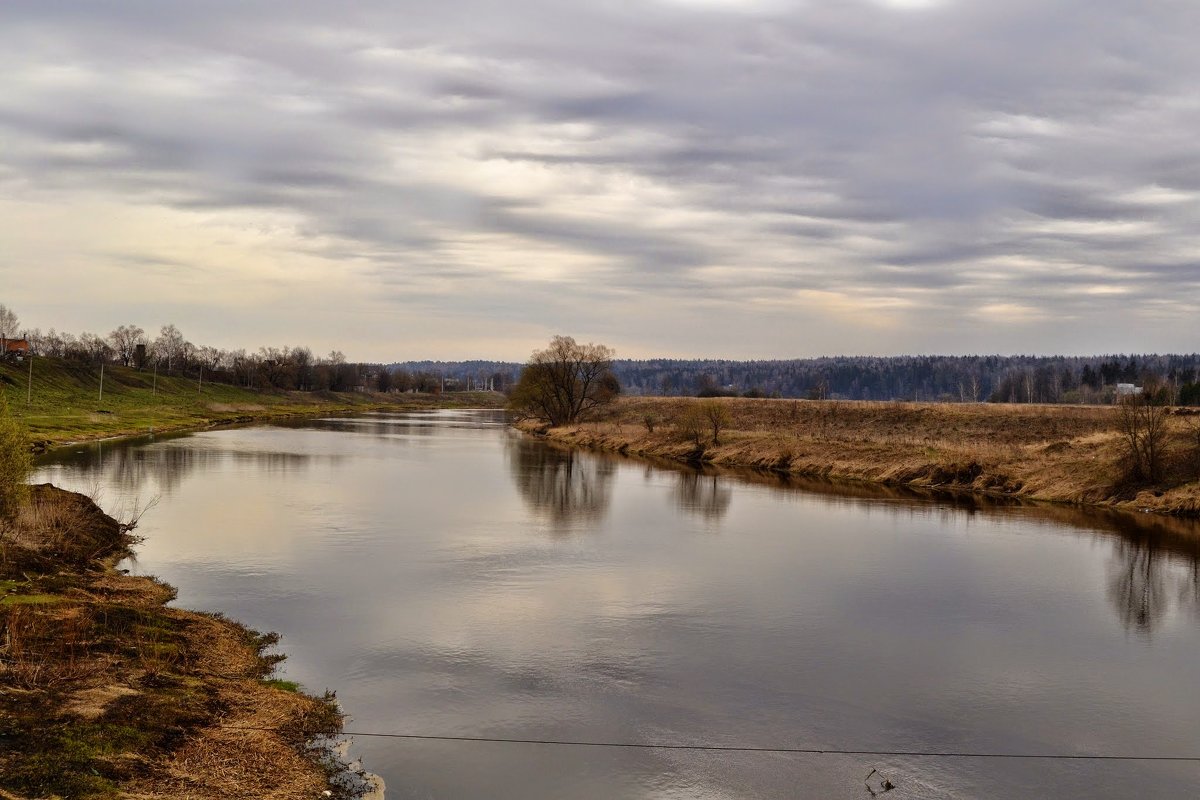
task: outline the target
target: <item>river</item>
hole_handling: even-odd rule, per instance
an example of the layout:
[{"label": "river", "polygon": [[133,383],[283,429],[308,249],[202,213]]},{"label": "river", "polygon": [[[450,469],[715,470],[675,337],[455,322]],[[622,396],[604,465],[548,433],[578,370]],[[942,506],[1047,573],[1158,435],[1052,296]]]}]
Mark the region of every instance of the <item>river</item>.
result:
[{"label": "river", "polygon": [[[1194,525],[1156,517],[986,503],[962,497],[915,497],[872,487],[831,487],[753,475],[712,474],[560,448],[516,434],[498,412],[445,411],[321,420],[80,446],[42,458],[37,478],[96,495],[111,514],[159,498],[142,519],[134,572],[157,575],[178,587],[180,606],[217,611],[283,636],[284,675],[314,691],[335,689],[355,732],[445,736],[831,750],[1081,755],[1200,756],[1200,533]],[[388,799],[473,798],[864,798],[880,788],[877,770],[896,787],[887,798],[1196,797],[1200,768],[1197,762],[963,758],[565,746],[355,736],[351,751],[386,780]]]}]

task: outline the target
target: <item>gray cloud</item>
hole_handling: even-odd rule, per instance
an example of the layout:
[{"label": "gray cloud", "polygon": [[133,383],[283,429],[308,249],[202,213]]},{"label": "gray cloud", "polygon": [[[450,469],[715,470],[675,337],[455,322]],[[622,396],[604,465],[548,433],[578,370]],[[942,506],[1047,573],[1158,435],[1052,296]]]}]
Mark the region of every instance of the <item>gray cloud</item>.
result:
[{"label": "gray cloud", "polygon": [[[370,312],[419,320],[447,314],[508,325],[518,352],[476,353],[435,325],[425,340],[382,338],[362,357],[484,355],[518,357],[547,333],[567,329],[588,338],[614,334],[627,355],[789,356],[830,352],[1194,349],[1195,322],[1180,324],[1178,308],[1200,302],[1200,155],[1196,150],[1200,53],[1186,35],[1200,24],[1200,7],[1115,0],[993,3],[946,0],[915,9],[884,1],[568,3],[540,0],[332,4],[319,2],[9,2],[0,7],[0,181],[15,207],[86,198],[124,208],[219,216],[225,226],[270,232],[273,259],[296,255],[311,273],[326,270],[345,304],[379,300]],[[79,233],[68,269],[99,270],[127,254],[123,267],[188,269],[189,259],[130,241],[97,243]],[[285,315],[262,324],[283,339],[305,339],[303,326]],[[0,271],[17,270],[43,246],[34,238],[19,255],[0,255]],[[16,301],[34,318],[43,286],[30,278]],[[1137,314],[1138,326],[1107,324],[1116,314]],[[216,340],[228,326],[215,324],[194,338]],[[62,249],[63,232],[46,233]]]}]

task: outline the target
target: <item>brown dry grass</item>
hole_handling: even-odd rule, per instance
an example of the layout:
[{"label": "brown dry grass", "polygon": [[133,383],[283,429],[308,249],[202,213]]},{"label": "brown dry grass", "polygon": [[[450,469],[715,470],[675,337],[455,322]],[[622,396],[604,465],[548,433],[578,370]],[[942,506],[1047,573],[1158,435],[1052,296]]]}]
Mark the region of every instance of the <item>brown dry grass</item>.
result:
[{"label": "brown dry grass", "polygon": [[1121,443],[1114,429],[1114,408],[1094,406],[904,403],[720,398],[731,419],[718,444],[708,440],[698,445],[687,426],[688,412],[702,401],[689,398],[623,398],[589,423],[552,430],[524,425],[559,441],[603,449],[687,461],[774,470],[796,475],[965,490],[1081,504],[1102,504],[1182,514],[1200,514],[1200,473],[1186,465],[1194,454],[1195,421],[1180,414],[1170,417],[1172,463],[1178,465],[1164,486],[1132,486],[1123,480]]}]

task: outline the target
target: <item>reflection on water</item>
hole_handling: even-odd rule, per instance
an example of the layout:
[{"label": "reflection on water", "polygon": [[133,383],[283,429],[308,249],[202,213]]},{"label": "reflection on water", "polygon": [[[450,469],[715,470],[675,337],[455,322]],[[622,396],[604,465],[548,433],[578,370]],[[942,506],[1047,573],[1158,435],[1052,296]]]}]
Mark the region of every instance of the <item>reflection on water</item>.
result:
[{"label": "reflection on water", "polygon": [[1112,526],[1118,536],[1114,541],[1110,563],[1108,592],[1119,617],[1128,629],[1149,637],[1176,608],[1196,613],[1200,610],[1200,538],[1193,532],[1173,530],[1169,520],[1153,520],[1148,524],[1139,524],[1138,517],[1128,518],[1112,517]]},{"label": "reflection on water", "polygon": [[[612,485],[620,459],[612,455],[572,449],[514,434],[505,443],[509,470],[522,497],[536,513],[548,520],[553,530],[563,533],[593,525],[604,517],[611,503]],[[733,495],[727,476],[712,470],[701,470],[669,464],[663,467],[676,480],[673,495],[675,508],[713,522],[719,521],[728,511]],[[654,476],[655,470],[647,465],[647,476]]]},{"label": "reflection on water", "polygon": [[100,443],[76,446],[67,450],[40,456],[39,461],[58,482],[69,481],[74,476],[86,476],[97,485],[124,493],[149,489],[158,494],[170,496],[191,473],[231,467],[260,474],[283,473],[294,474],[307,468],[314,459],[326,460],[335,463],[345,457],[337,454],[317,456],[313,454],[197,447],[195,434],[157,437],[141,437],[132,446],[128,443]]},{"label": "reflection on water", "polygon": [[696,514],[709,521],[719,521],[728,511],[733,494],[723,478],[715,472],[708,473],[690,470],[680,470],[677,476],[677,482],[674,494],[678,508],[683,511]]},{"label": "reflection on water", "polygon": [[1200,523],[1186,519],[1047,504],[1026,504],[1016,498],[979,495],[940,489],[839,482],[747,470],[697,471],[663,463],[659,468],[681,470],[677,491],[680,509],[703,513],[706,517],[719,519],[727,510],[731,491],[726,484],[733,480],[756,483],[784,491],[820,496],[822,503],[837,507],[862,507],[862,501],[892,500],[907,504],[897,507],[910,513],[928,513],[928,507],[910,504],[914,501],[937,501],[939,519],[948,520],[957,514],[978,515],[1003,520],[1019,514],[1021,518],[1082,528],[1112,545],[1108,566],[1108,595],[1118,618],[1127,629],[1148,637],[1172,612],[1187,611],[1200,617]]},{"label": "reflection on water", "polygon": [[1167,563],[1153,542],[1117,542],[1112,560],[1109,594],[1123,623],[1128,627],[1148,635],[1167,613],[1169,600],[1166,583]]},{"label": "reflection on water", "polygon": [[522,436],[514,435],[506,439],[506,451],[512,476],[522,497],[535,512],[546,519],[556,533],[566,533],[603,518],[611,501],[611,484],[617,470],[612,460],[539,442]]},{"label": "reflection on water", "polygon": [[[1200,750],[1200,701],[1192,684],[1200,643],[1200,532],[1186,521],[925,491],[684,468],[568,450],[512,434],[497,413],[438,412],[329,419],[89,447],[43,459],[40,477],[85,490],[99,483],[110,506],[125,496],[164,496],[143,523],[138,569],[177,584],[183,605],[222,611],[285,636],[288,676],[316,690],[335,688],[358,730],[504,737],[896,749],[1184,755]],[[898,786],[888,798],[1185,797],[1195,793],[1195,766],[1162,762],[1024,762],[544,748],[361,738],[353,751],[387,780],[391,798],[862,798],[863,776],[876,767]]]}]

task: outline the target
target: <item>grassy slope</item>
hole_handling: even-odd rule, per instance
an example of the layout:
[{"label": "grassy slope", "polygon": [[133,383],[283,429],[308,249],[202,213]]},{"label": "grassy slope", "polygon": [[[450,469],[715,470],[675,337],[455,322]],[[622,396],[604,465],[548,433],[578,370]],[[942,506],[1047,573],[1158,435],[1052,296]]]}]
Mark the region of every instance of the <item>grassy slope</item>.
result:
[{"label": "grassy slope", "polygon": [[[722,399],[732,418],[718,445],[708,435],[701,446],[683,437],[673,425],[694,398],[623,398],[595,422],[541,432],[553,439],[597,448],[672,459],[775,470],[800,475],[906,485],[944,487],[1062,502],[1109,505],[1191,515],[1200,514],[1200,480],[1194,465],[1184,465],[1183,453],[1200,422],[1200,417],[1177,415],[1171,418],[1173,461],[1179,464],[1166,485],[1157,487],[1124,486],[1120,481],[1120,444],[1113,430],[1114,411],[1111,407],[837,402],[753,399]],[[644,424],[648,416],[656,421],[653,433]]]},{"label": "grassy slope", "polygon": [[166,606],[174,590],[150,578],[122,574],[112,567],[132,539],[86,497],[39,485],[14,519],[0,522],[0,776],[0,798],[66,797],[111,798],[273,797],[281,800],[320,797],[330,783],[320,755],[309,743],[340,730],[341,716],[331,701],[296,692],[269,680],[279,657],[263,653],[276,637],[259,635],[227,619]]},{"label": "grassy slope", "polygon": [[36,358],[33,365],[32,403],[27,405],[28,364],[0,363],[0,384],[6,391],[12,415],[26,425],[31,439],[42,446],[51,446],[71,441],[200,427],[216,424],[338,411],[363,411],[378,408],[411,408],[457,406],[499,406],[500,396],[487,392],[434,395],[384,395],[365,393],[297,392],[246,389],[222,384],[207,383],[200,387],[196,380],[159,374],[156,389],[153,374],[111,365],[105,367],[102,399],[99,368],[63,360]]}]

